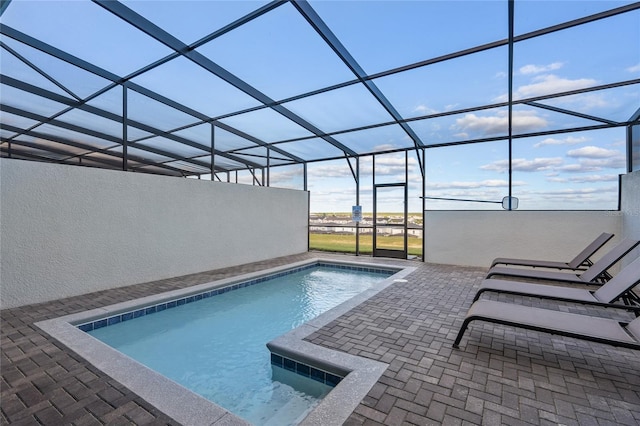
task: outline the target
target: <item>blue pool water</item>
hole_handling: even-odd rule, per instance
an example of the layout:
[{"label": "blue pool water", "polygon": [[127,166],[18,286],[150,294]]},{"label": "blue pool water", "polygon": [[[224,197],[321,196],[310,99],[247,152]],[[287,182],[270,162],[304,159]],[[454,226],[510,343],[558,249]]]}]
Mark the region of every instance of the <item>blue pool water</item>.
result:
[{"label": "blue pool water", "polygon": [[328,385],[300,376],[272,365],[266,343],[375,285],[390,275],[381,273],[347,270],[324,266],[315,267],[281,276],[252,286],[240,288],[170,309],[89,331],[95,337],[151,368],[256,425],[279,425],[294,424],[310,411],[332,389]]}]

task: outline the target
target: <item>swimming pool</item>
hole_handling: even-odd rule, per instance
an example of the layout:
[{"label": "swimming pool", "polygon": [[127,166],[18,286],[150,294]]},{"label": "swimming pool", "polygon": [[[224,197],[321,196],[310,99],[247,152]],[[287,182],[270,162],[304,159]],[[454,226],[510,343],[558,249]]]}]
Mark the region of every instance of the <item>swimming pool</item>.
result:
[{"label": "swimming pool", "polygon": [[[306,381],[287,373],[295,368],[285,369],[283,360],[280,367],[272,367],[267,342],[297,327],[380,282],[392,274],[388,269],[352,268],[324,263],[296,269],[252,282],[238,284],[236,288],[210,291],[147,307],[144,313],[140,310],[79,325],[93,336],[118,350],[234,413],[254,424],[276,424],[281,426],[294,424],[319,402],[342,377],[309,368]],[[141,315],[134,318],[137,311]]]},{"label": "swimming pool", "polygon": [[[236,304],[222,299],[235,298],[246,290],[265,289],[266,293],[279,293],[275,288],[267,289],[271,284],[263,272],[242,277],[242,281],[235,279],[206,284],[143,299],[44,322],[38,325],[86,358],[95,365],[175,419],[185,424],[213,424],[217,421],[225,423],[232,419],[232,423],[242,423],[239,419],[213,404],[207,404],[183,389],[174,382],[181,382],[180,378],[172,377],[172,373],[161,372],[174,380],[169,380],[144,368],[120,352],[111,350],[88,336],[80,336],[78,326],[84,329],[95,328],[93,334],[110,333],[122,339],[123,334],[117,330],[129,323],[161,316],[173,310],[177,312],[202,303],[215,302],[227,306]],[[306,424],[316,415],[324,423],[329,416],[345,418],[355,407],[385,369],[387,365],[321,348],[304,341],[304,337],[361,302],[410,272],[406,269],[401,271],[396,267],[396,274],[347,301],[339,304],[342,299],[333,301],[331,306],[338,306],[310,321],[304,321],[319,314],[312,309],[300,318],[288,323],[285,330],[272,331],[266,341],[294,327],[293,331],[276,338],[269,345],[276,359],[284,356],[294,360],[298,359],[306,369],[310,366],[344,378],[340,383],[305,419]],[[268,407],[266,417],[253,417],[245,412],[237,413],[257,424],[266,424],[271,417],[276,424],[294,423],[306,414],[309,407],[303,407],[301,413],[285,419],[275,417]],[[291,387],[289,372],[274,367],[277,381]],[[176,344],[167,344],[161,349],[162,353],[171,352],[173,347],[184,347],[192,344],[179,343],[175,336],[168,340]],[[195,377],[202,383],[201,377],[210,375],[197,369],[186,375]],[[329,389],[316,387],[306,392],[323,396]],[[270,270],[267,274],[292,275],[299,274],[286,270]],[[317,268],[318,260],[303,263],[296,268]],[[234,356],[243,350],[227,350],[223,348],[216,352]],[[305,297],[312,293],[326,293],[308,286],[304,292]],[[204,297],[196,303],[189,303],[208,293],[220,293],[213,297]],[[362,265],[337,265],[344,269],[362,268]],[[211,326],[215,331],[210,335],[221,336],[220,326]],[[226,394],[242,395],[242,391],[226,389]],[[178,309],[165,309],[169,305],[185,304]],[[295,401],[286,406],[288,411],[299,402]],[[132,321],[121,321],[135,316],[143,317]],[[130,337],[123,340],[137,341],[139,337]],[[266,362],[270,373],[269,356],[267,351]],[[226,286],[238,289],[233,291],[223,290]],[[259,345],[264,352],[265,343],[264,339]],[[221,312],[219,306],[208,310]],[[162,311],[148,316],[153,309]],[[256,309],[249,307],[248,315]],[[101,327],[106,323],[113,324],[108,327]],[[220,402],[222,406],[227,406],[227,402]],[[178,326],[178,335],[183,330]],[[373,266],[380,271],[380,265]],[[212,365],[222,365],[215,361]],[[260,282],[258,286],[250,285]],[[176,322],[181,325],[182,319]]]}]

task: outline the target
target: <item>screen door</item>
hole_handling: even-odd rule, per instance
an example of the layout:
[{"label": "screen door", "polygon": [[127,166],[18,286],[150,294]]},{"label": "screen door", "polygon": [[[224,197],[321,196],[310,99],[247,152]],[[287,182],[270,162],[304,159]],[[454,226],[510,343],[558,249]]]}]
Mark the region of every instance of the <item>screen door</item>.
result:
[{"label": "screen door", "polygon": [[407,259],[407,186],[403,183],[397,184],[382,184],[374,186],[373,256],[377,257],[387,257]]}]

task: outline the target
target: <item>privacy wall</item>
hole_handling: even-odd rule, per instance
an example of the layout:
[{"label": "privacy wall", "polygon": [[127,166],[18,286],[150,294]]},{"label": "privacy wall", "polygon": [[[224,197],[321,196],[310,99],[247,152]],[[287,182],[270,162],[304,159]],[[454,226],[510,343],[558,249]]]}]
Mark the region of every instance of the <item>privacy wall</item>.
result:
[{"label": "privacy wall", "polygon": [[[626,237],[640,240],[640,171],[636,171],[622,176],[622,187],[621,210],[623,232]],[[626,264],[636,257],[640,256],[640,248],[637,248],[620,263]]]},{"label": "privacy wall", "polygon": [[308,251],[308,192],[225,183],[4,159],[0,159],[0,226],[1,266],[0,308],[8,308],[133,284],[194,273]]},{"label": "privacy wall", "polygon": [[486,267],[497,257],[507,257],[564,261],[569,261],[587,245],[603,232],[615,233],[615,238],[606,245],[604,251],[609,250],[622,236],[622,215],[616,211],[425,211],[425,258],[427,262]]}]

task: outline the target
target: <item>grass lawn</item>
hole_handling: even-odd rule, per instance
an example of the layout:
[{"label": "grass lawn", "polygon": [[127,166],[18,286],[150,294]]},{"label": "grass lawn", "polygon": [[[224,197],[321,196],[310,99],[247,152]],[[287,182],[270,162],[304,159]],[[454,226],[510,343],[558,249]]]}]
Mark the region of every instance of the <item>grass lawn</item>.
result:
[{"label": "grass lawn", "polygon": [[[356,240],[355,235],[328,234],[310,233],[310,249],[315,250],[351,253],[355,253]],[[389,249],[394,249],[403,250],[403,236],[378,236],[379,243],[381,243],[380,239],[384,240],[383,247]],[[422,256],[422,239],[414,237],[408,237],[408,251],[409,255]],[[360,235],[360,240],[359,249],[362,254],[372,254],[372,235]]]}]

